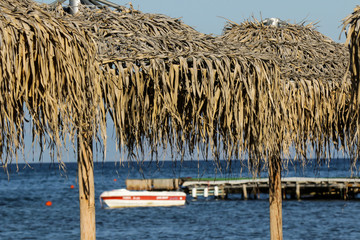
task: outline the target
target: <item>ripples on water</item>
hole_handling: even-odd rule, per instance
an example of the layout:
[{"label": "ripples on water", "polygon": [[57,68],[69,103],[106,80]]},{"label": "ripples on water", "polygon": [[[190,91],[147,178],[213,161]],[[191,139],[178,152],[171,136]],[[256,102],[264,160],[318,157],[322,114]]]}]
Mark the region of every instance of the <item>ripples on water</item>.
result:
[{"label": "ripples on water", "polygon": [[[102,191],[125,187],[125,177],[134,178],[142,177],[136,167],[114,167],[114,162],[95,165],[97,239],[269,239],[269,228],[268,199],[242,201],[239,196],[234,195],[228,200],[201,199],[194,201],[188,196],[189,204],[182,207],[172,207],[116,209],[102,209],[99,202],[98,198]],[[0,239],[79,239],[79,205],[78,201],[76,164],[68,164],[68,170],[66,175],[61,175],[56,166],[45,164],[33,164],[33,169],[26,168],[10,174],[10,182],[3,172],[0,176]],[[283,202],[283,219],[284,239],[360,239],[360,230],[358,223],[360,212],[360,200],[349,201],[335,200],[308,200],[298,201],[290,200]],[[202,162],[200,171],[197,170],[197,163],[189,162],[175,168],[169,163],[165,163],[163,167],[159,169],[152,165],[144,174],[145,177],[196,177],[199,172],[203,173],[202,177],[214,176],[213,164]],[[295,172],[291,170],[285,174],[289,176],[320,176],[324,177],[337,176],[342,177],[350,176],[348,165],[340,162],[331,165],[330,169],[326,167],[315,172],[311,167],[306,171]],[[224,176],[234,177],[247,176],[233,165],[232,173]],[[50,200],[54,204],[50,207],[46,207],[45,202]],[[69,188],[72,184],[76,186],[74,189]]]}]

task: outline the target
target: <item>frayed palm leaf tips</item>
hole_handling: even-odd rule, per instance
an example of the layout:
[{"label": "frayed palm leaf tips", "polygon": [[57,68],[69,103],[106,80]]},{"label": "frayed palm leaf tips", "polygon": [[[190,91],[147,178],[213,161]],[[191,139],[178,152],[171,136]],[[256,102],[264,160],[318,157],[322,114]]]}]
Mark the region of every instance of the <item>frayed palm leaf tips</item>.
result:
[{"label": "frayed palm leaf tips", "polygon": [[222,38],[227,42],[231,42],[248,47],[251,52],[267,55],[279,64],[281,84],[272,94],[281,97],[276,107],[281,109],[281,124],[272,124],[281,128],[277,131],[282,132],[279,144],[283,145],[281,152],[287,153],[290,145],[294,145],[298,158],[307,157],[308,150],[314,149],[316,153],[316,158],[329,157],[330,146],[334,143],[336,147],[344,146],[345,142],[344,136],[345,122],[344,118],[349,104],[349,100],[346,94],[350,86],[350,78],[342,79],[347,70],[348,54],[345,45],[334,42],[317,31],[312,24],[298,24],[282,23],[280,27],[267,26],[267,21],[247,21],[241,24],[228,24],[225,28]]},{"label": "frayed palm leaf tips", "polygon": [[272,88],[264,94],[256,94],[256,107],[251,112],[256,115],[257,123],[250,128],[255,130],[252,139],[256,140],[252,148],[257,158],[249,158],[252,165],[259,166],[264,162],[268,166],[269,176],[270,226],[271,239],[282,239],[282,218],[281,173],[283,164],[290,159],[290,148],[293,147],[295,151],[295,160],[299,160],[304,164],[309,152],[313,151],[319,164],[323,158],[330,158],[333,146],[338,150],[344,148],[349,143],[347,123],[346,118],[350,103],[349,99],[350,83],[349,78],[343,78],[347,70],[348,54],[344,45],[335,43],[315,30],[312,25],[300,25],[285,23],[277,19],[268,19],[261,22],[257,21],[238,24],[229,23],[225,28],[222,38],[224,42],[246,47],[251,52],[265,55],[274,60],[279,67],[279,81],[269,83]]},{"label": "frayed palm leaf tips", "polygon": [[[210,148],[216,159],[221,159],[223,152],[226,159],[239,158],[244,151],[244,141],[251,141],[252,136],[244,131],[245,126],[249,126],[251,121],[255,121],[255,115],[243,112],[244,106],[255,105],[254,101],[246,100],[255,94],[256,84],[264,85],[261,90],[265,96],[269,87],[278,70],[273,60],[259,53],[255,55],[244,48],[223,43],[221,39],[199,33],[179,20],[160,15],[144,14],[134,10],[115,12],[106,9],[94,10],[85,7],[75,16],[65,16],[96,36],[98,49],[98,58],[107,80],[102,83],[107,107],[114,121],[120,147],[127,146],[130,154],[135,149],[143,151],[142,147],[146,142],[155,153],[157,148],[170,146],[174,153],[183,157],[187,149],[190,154],[203,151],[204,156]],[[223,147],[227,151],[218,151]],[[229,144],[221,144],[222,140]]]},{"label": "frayed palm leaf tips", "polygon": [[[88,109],[83,103],[85,96],[81,89],[86,85],[85,78],[98,79],[95,58],[96,48],[88,33],[79,32],[75,25],[61,19],[55,19],[47,12],[31,1],[0,1],[1,12],[0,17],[0,40],[1,56],[0,60],[1,82],[0,87],[2,92],[0,101],[1,121],[1,158],[4,166],[17,156],[17,151],[23,148],[24,127],[24,106],[29,111],[31,118],[33,140],[37,139],[42,150],[45,146],[49,146],[55,151],[62,143],[67,134],[74,136],[79,126],[78,114]],[[94,103],[99,96],[94,93],[90,93]],[[94,112],[96,108],[88,110]]]},{"label": "frayed palm leaf tips", "polygon": [[360,66],[360,58],[359,53],[360,43],[359,38],[360,30],[359,25],[360,21],[360,7],[358,6],[354,8],[353,13],[346,17],[343,21],[343,26],[342,31],[345,31],[347,37],[346,41],[346,45],[348,46],[350,54],[349,58],[350,60],[349,64],[349,68],[351,79],[351,85],[352,89],[351,94],[351,102],[352,104],[347,116],[348,123],[349,143],[348,141],[349,154],[353,162],[353,166],[356,167],[356,162],[360,155],[359,139],[360,127],[360,112],[359,114],[360,106],[360,76],[359,72]]}]

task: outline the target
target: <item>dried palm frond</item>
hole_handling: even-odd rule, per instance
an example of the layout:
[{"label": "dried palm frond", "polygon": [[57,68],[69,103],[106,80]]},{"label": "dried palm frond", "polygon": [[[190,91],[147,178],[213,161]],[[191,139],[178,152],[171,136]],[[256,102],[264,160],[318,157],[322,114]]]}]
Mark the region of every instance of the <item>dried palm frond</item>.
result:
[{"label": "dried palm frond", "polygon": [[[96,125],[95,113],[99,110],[95,103],[99,101],[99,96],[95,84],[99,79],[95,60],[96,46],[89,34],[78,29],[76,25],[54,17],[31,1],[2,1],[0,3],[0,73],[1,77],[0,84],[1,95],[0,100],[0,126],[1,130],[0,151],[2,162],[5,167],[13,158],[17,158],[17,151],[23,147],[25,106],[31,116],[33,141],[38,140],[41,147],[50,146],[54,150],[61,145],[62,140],[69,134],[74,137],[76,129],[81,128],[82,119],[86,111],[92,119],[87,122]],[[89,100],[94,103],[94,107],[89,107],[84,100]]]},{"label": "dried palm frond", "polygon": [[127,10],[116,12],[106,9],[96,9],[83,8],[75,17],[67,15],[58,9],[58,13],[95,35],[98,46],[98,56],[106,77],[103,87],[104,98],[115,125],[120,147],[127,146],[130,153],[137,149],[141,149],[145,142],[149,143],[151,150],[156,153],[159,146],[170,146],[183,156],[186,148],[189,153],[203,151],[206,155],[209,149],[217,160],[223,157],[227,159],[241,158],[245,152],[253,159],[253,166],[275,153],[289,153],[290,146],[294,146],[299,157],[306,157],[309,148],[315,149],[317,159],[327,155],[331,144],[340,147],[345,144],[344,121],[349,101],[347,93],[350,84],[348,79],[342,80],[347,64],[347,52],[344,45],[338,44],[316,31],[312,25],[304,25],[287,24],[279,28],[267,26],[260,22],[246,22],[242,24],[229,24],[226,28],[224,35],[217,38],[199,33],[179,20],[160,15],[146,14],[137,11]]},{"label": "dried palm frond", "polygon": [[[238,158],[247,150],[253,155],[264,156],[260,149],[270,149],[271,142],[267,140],[271,130],[268,126],[269,117],[276,109],[277,96],[271,96],[278,81],[278,68],[273,60],[261,54],[249,52],[246,48],[233,45],[211,36],[199,33],[179,20],[160,15],[146,14],[136,11],[113,12],[107,9],[96,9],[84,8],[75,16],[66,15],[60,8],[56,13],[95,35],[98,47],[98,57],[106,76],[103,87],[104,98],[115,125],[120,147],[127,146],[131,154],[136,148],[141,150],[145,142],[149,143],[151,149],[155,154],[159,146],[166,147],[170,145],[182,158],[187,149],[190,154],[203,151],[206,156],[209,148],[217,160],[224,155],[227,159]],[[264,134],[262,127],[267,127]],[[263,116],[266,123],[262,124]],[[264,110],[265,114],[257,110]]]},{"label": "dried palm frond", "polygon": [[[55,11],[47,12],[34,7],[41,20],[34,17],[27,20],[46,29],[55,24],[66,27],[67,34],[60,31],[48,32],[44,39],[36,32],[32,39],[37,45],[36,51],[54,57],[37,60],[38,73],[42,80],[36,86],[36,91],[21,87],[22,91],[37,96],[36,101],[26,95],[19,102],[25,104],[35,118],[34,128],[36,136],[44,136],[45,132],[49,132],[50,140],[57,144],[61,137],[67,132],[74,136],[74,131],[85,123],[92,124],[93,133],[100,130],[106,140],[106,115],[110,112],[120,149],[127,148],[129,156],[138,152],[144,155],[144,146],[148,144],[151,154],[157,154],[159,147],[169,147],[183,159],[185,151],[191,154],[202,152],[207,157],[210,150],[215,159],[238,159],[247,154],[256,170],[260,162],[279,152],[287,154],[291,145],[295,146],[298,156],[305,156],[310,142],[318,151],[318,156],[324,155],[323,147],[333,141],[337,144],[344,144],[346,136],[344,128],[344,117],[349,101],[348,97],[349,81],[340,81],[346,70],[347,54],[342,45],[334,43],[311,28],[290,25],[277,29],[258,23],[246,23],[229,27],[223,36],[215,37],[199,33],[179,20],[160,15],[146,14],[128,8],[118,13],[105,8],[99,9],[83,8],[76,16],[68,15],[59,4]],[[49,75],[44,72],[44,63],[52,64],[54,60],[59,61]],[[26,64],[14,68],[23,70],[24,76],[19,76],[20,82],[33,72],[26,71]],[[3,149],[14,134],[5,134],[2,139]],[[28,45],[21,45],[27,55],[19,59],[30,59]],[[12,125],[12,129],[21,129],[22,121],[16,120],[17,125]],[[25,19],[13,17],[13,22],[21,24]],[[52,88],[44,83],[57,79]],[[45,48],[37,42],[46,42],[49,38],[48,44]],[[14,32],[24,29],[19,26]],[[30,25],[30,29],[36,29],[35,25]],[[7,68],[4,61],[2,70]],[[65,46],[56,44],[64,42]],[[60,130],[60,136],[55,132]]]},{"label": "dried palm frond", "polygon": [[355,166],[356,162],[359,157],[360,149],[359,141],[360,125],[360,112],[359,114],[360,106],[360,77],[359,73],[360,61],[359,51],[360,47],[360,40],[359,42],[360,30],[359,26],[360,20],[360,5],[354,8],[353,13],[346,17],[343,21],[343,27],[342,31],[346,31],[347,38],[346,45],[348,45],[350,54],[349,59],[350,59],[349,68],[350,73],[351,77],[351,83],[352,87],[351,96],[352,104],[347,117],[349,128],[349,135],[350,140],[348,146],[350,155],[353,160],[353,166]]},{"label": "dried palm frond", "polygon": [[[25,2],[0,0],[0,92],[0,147],[1,161],[5,167],[24,145],[24,108],[31,114],[33,142],[38,139],[42,150],[48,143],[53,150],[61,146],[68,136],[74,142],[77,134],[81,235],[85,239],[89,222],[90,235],[95,234],[93,160],[93,135],[100,133],[106,147],[106,116],[111,115],[120,150],[126,148],[130,156],[145,155],[144,145],[148,144],[152,155],[157,153],[159,147],[170,148],[183,159],[186,151],[191,154],[203,152],[205,157],[210,150],[215,161],[224,158],[228,160],[242,158],[245,152],[255,175],[263,162],[272,162],[269,180],[280,180],[280,154],[288,154],[290,146],[294,146],[297,154],[305,157],[309,142],[318,151],[317,159],[324,155],[323,149],[329,146],[331,142],[343,144],[347,142],[346,114],[349,106],[348,80],[340,81],[346,70],[346,51],[340,46],[315,33],[313,38],[305,29],[302,33],[310,35],[304,40],[294,35],[301,30],[287,25],[284,31],[260,24],[252,30],[253,24],[234,26],[221,37],[214,37],[199,33],[177,19],[121,8],[121,12],[114,12],[106,8],[100,9],[82,8],[80,14],[68,15],[59,4],[56,8],[40,7],[30,1]],[[270,186],[270,199],[274,199],[275,188]],[[247,37],[240,41],[236,36],[239,32]]]},{"label": "dried palm frond", "polygon": [[286,87],[276,90],[283,96],[279,106],[282,114],[280,121],[273,124],[288,138],[281,144],[285,144],[281,151],[286,152],[290,144],[294,146],[298,156],[306,158],[308,147],[315,149],[317,158],[330,156],[329,151],[333,143],[336,148],[346,145],[345,132],[345,119],[350,101],[348,93],[350,89],[350,78],[342,78],[346,75],[348,60],[348,52],[345,45],[337,43],[318,32],[312,24],[304,25],[286,23],[279,27],[267,26],[262,22],[256,20],[252,22],[248,21],[241,24],[227,23],[222,38],[224,42],[230,42],[248,47],[250,51],[269,55],[279,64],[281,81]]}]

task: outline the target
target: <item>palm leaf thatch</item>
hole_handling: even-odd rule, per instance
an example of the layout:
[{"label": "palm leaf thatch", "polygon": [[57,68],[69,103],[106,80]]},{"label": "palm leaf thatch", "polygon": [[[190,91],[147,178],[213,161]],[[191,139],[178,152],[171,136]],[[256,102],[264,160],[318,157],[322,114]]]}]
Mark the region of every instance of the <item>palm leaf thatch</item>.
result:
[{"label": "palm leaf thatch", "polygon": [[106,9],[96,9],[84,8],[75,16],[66,15],[61,9],[56,9],[58,14],[80,26],[95,35],[98,47],[98,58],[106,76],[103,87],[104,98],[114,123],[120,147],[127,146],[130,154],[136,149],[143,154],[143,146],[148,143],[152,153],[156,153],[159,147],[165,148],[169,145],[182,159],[186,150],[191,154],[202,152],[207,156],[209,148],[216,160],[221,158],[223,152],[225,159],[240,158],[245,151],[259,155],[258,146],[271,149],[268,139],[272,131],[272,115],[279,118],[280,114],[275,114],[278,96],[272,95],[278,85],[278,69],[274,61],[260,53],[253,54],[243,47],[233,46],[213,37],[199,33],[179,20],[160,15],[146,14],[130,9],[126,11],[116,12]]},{"label": "palm leaf thatch", "polygon": [[348,52],[344,44],[337,43],[318,32],[312,24],[296,24],[284,23],[278,27],[267,25],[255,19],[254,21],[246,21],[241,24],[228,23],[222,37],[225,42],[231,42],[248,47],[250,51],[269,55],[278,63],[280,68],[281,87],[275,90],[284,98],[280,101],[281,115],[280,123],[276,123],[283,135],[287,136],[287,144],[283,142],[282,152],[286,152],[290,144],[294,146],[298,157],[305,158],[309,150],[315,150],[317,159],[331,156],[330,151],[333,143],[337,149],[345,145],[345,116],[348,110],[349,102],[350,78],[342,78],[346,75],[348,60]]},{"label": "palm leaf thatch", "polygon": [[[23,148],[24,140],[25,107],[27,108],[31,117],[33,141],[37,141],[42,148],[49,146],[55,151],[57,147],[60,147],[67,134],[73,136],[82,123],[84,112],[88,112],[92,119],[89,123],[95,124],[96,103],[100,96],[97,87],[92,84],[86,88],[90,91],[84,92],[83,90],[88,84],[85,79],[91,79],[95,84],[99,80],[95,59],[96,49],[94,42],[88,33],[81,31],[73,24],[59,18],[55,18],[31,1],[9,1],[1,0],[0,5],[0,47],[1,51],[0,66],[1,83],[0,88],[1,93],[0,102],[0,126],[1,130],[0,148],[2,165],[6,167],[8,162],[17,156],[18,150]],[[95,105],[89,108],[85,103],[84,99],[90,99]]]},{"label": "palm leaf thatch", "polygon": [[[269,173],[270,232],[271,239],[282,239],[282,213],[281,178],[282,162],[288,154],[291,146],[295,148],[296,156],[306,160],[309,148],[316,151],[316,158],[319,162],[322,157],[330,157],[333,144],[338,149],[346,144],[346,120],[345,116],[349,106],[348,92],[349,88],[349,79],[342,80],[346,72],[347,60],[347,52],[344,45],[337,44],[320,34],[310,25],[305,26],[289,24],[277,19],[267,19],[262,22],[246,22],[239,24],[230,23],[225,28],[222,38],[224,42],[231,42],[246,46],[250,52],[267,54],[278,63],[280,71],[280,82],[271,94],[277,96],[276,117],[268,126],[276,133],[269,136],[268,141],[272,143],[275,150],[270,151],[266,148],[260,151],[270,152],[265,160]],[[261,158],[255,164],[260,165]]]},{"label": "palm leaf thatch", "polygon": [[[46,12],[32,4],[15,8],[3,0],[4,12],[2,22],[2,52],[9,61],[2,61],[3,82],[1,91],[9,96],[2,100],[2,127],[11,129],[3,132],[1,142],[4,153],[10,158],[23,146],[24,106],[29,110],[33,123],[33,136],[41,138],[39,143],[43,148],[47,142],[57,148],[68,134],[74,142],[77,135],[81,239],[95,239],[95,202],[92,141],[99,128],[104,140],[106,139],[106,117],[109,112],[113,120],[120,148],[127,147],[130,155],[139,150],[144,156],[143,143],[149,143],[151,153],[156,153],[159,146],[166,148],[169,144],[183,159],[186,147],[192,153],[199,148],[206,152],[210,148],[216,159],[220,158],[221,141],[225,143],[225,153],[229,158],[247,148],[251,153],[263,139],[255,137],[263,125],[257,128],[259,102],[265,106],[270,120],[276,104],[277,98],[271,95],[277,85],[278,68],[271,59],[228,48],[216,39],[197,32],[177,20],[157,15],[144,14],[132,10],[116,13],[105,9],[97,10],[83,9],[83,13],[74,17],[68,15],[59,7],[53,12]],[[8,38],[12,39],[11,44],[7,44]],[[6,106],[12,106],[10,111]]]},{"label": "palm leaf thatch", "polygon": [[[275,159],[275,173],[270,175],[270,179],[279,173],[280,154],[287,153],[290,146],[294,145],[298,154],[305,157],[308,142],[317,147],[320,157],[324,145],[329,144],[330,140],[343,144],[343,116],[348,102],[346,92],[348,82],[341,83],[339,76],[345,72],[341,67],[346,65],[346,58],[337,54],[346,54],[341,47],[315,33],[318,41],[301,41],[262,37],[279,31],[260,25],[254,31],[245,25],[245,30],[249,30],[248,42],[231,36],[238,26],[233,26],[221,37],[217,38],[199,33],[178,20],[159,15],[141,13],[132,9],[121,8],[119,13],[106,8],[96,9],[83,7],[80,12],[74,16],[66,14],[60,5],[54,10],[43,10],[29,1],[16,7],[9,1],[2,0],[0,6],[3,10],[0,16],[0,43],[2,58],[0,64],[2,78],[1,89],[2,93],[1,106],[1,149],[9,160],[23,144],[24,106],[29,110],[33,123],[33,136],[39,137],[42,148],[48,141],[51,146],[58,147],[68,134],[73,138],[78,135],[79,173],[80,211],[85,220],[81,225],[82,231],[88,227],[86,220],[92,229],[91,238],[95,237],[94,193],[92,169],[92,141],[94,134],[100,132],[106,146],[106,115],[111,114],[120,149],[127,148],[129,155],[138,154],[144,156],[146,143],[152,154],[157,154],[158,148],[170,146],[172,151],[183,159],[186,151],[192,154],[202,152],[207,158],[209,149],[216,160],[223,158],[229,160],[242,158],[244,153],[249,155],[250,162],[256,170],[261,160]],[[293,36],[298,30],[289,28],[288,32],[280,32],[283,36]]]},{"label": "palm leaf thatch", "polygon": [[353,165],[354,167],[359,156],[360,150],[359,142],[360,124],[359,112],[360,106],[360,73],[359,75],[360,67],[360,55],[359,57],[360,42],[359,38],[360,34],[360,26],[359,28],[360,20],[360,6],[356,6],[352,14],[343,19],[343,27],[342,31],[346,31],[347,38],[346,43],[348,46],[350,54],[349,58],[350,60],[349,65],[349,69],[351,77],[351,83],[352,87],[351,96],[351,106],[347,117],[348,119],[349,136],[350,140],[348,146],[351,157],[354,160]]}]

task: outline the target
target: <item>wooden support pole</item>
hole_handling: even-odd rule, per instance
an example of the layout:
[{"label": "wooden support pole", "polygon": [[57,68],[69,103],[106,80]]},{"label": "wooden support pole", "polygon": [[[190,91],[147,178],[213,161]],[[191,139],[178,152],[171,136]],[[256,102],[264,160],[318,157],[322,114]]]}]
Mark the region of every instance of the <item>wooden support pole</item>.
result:
[{"label": "wooden support pole", "polygon": [[297,181],[296,183],[296,196],[297,200],[300,200],[301,194],[300,189],[300,185]]},{"label": "wooden support pole", "polygon": [[246,200],[248,199],[247,191],[247,187],[246,184],[244,184],[242,185],[243,195],[243,199]]},{"label": "wooden support pole", "polygon": [[226,190],[225,189],[224,185],[222,185],[220,186],[221,192],[221,197],[222,199],[226,199],[228,197],[227,194]]},{"label": "wooden support pole", "polygon": [[80,214],[80,236],[81,240],[95,240],[96,238],[95,208],[95,194],[93,164],[92,132],[84,132],[79,130],[77,142],[78,146],[78,170],[79,192]]},{"label": "wooden support pole", "polygon": [[259,191],[258,186],[254,186],[252,190],[254,200],[255,199],[260,199]]},{"label": "wooden support pole", "polygon": [[345,183],[344,190],[344,194],[343,199],[346,200],[347,200],[348,196],[348,184]]},{"label": "wooden support pole", "polygon": [[280,156],[271,156],[269,160],[268,159],[269,165],[269,193],[270,215],[270,234],[271,240],[283,240],[282,227],[282,212],[281,179],[281,160]]}]

